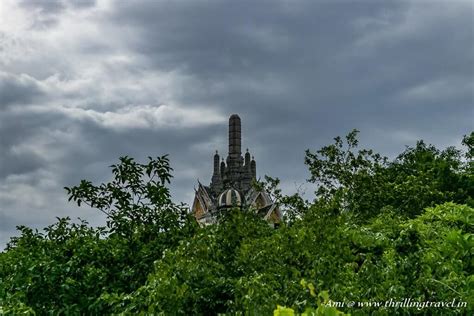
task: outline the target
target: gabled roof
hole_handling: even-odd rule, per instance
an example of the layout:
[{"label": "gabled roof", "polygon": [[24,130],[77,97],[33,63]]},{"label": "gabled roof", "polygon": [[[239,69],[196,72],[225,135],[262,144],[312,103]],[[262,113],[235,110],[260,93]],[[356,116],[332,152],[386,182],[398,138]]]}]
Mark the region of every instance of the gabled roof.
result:
[{"label": "gabled roof", "polygon": [[263,191],[257,191],[253,188],[251,188],[247,193],[245,198],[247,205],[253,205],[260,194],[263,198],[265,202],[265,205],[268,205],[273,203],[268,195],[269,194]]},{"label": "gabled roof", "polygon": [[282,217],[282,215],[279,208],[278,209],[278,205],[275,203],[276,204],[271,204],[269,209],[264,217],[265,220],[268,220],[272,213],[275,212],[277,213],[278,217],[281,221]]},{"label": "gabled roof", "polygon": [[[214,203],[211,197],[210,198],[210,193],[209,188],[203,185],[199,182],[198,183],[198,188],[195,192],[195,197],[198,199],[202,206],[205,210],[207,212],[214,207]],[[194,209],[194,204],[193,207]]]}]

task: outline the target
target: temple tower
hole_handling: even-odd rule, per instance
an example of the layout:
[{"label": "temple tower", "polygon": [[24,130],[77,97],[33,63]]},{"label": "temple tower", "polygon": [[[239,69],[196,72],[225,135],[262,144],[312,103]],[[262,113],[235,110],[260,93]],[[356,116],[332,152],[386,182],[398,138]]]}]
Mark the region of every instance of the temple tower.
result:
[{"label": "temple tower", "polygon": [[252,187],[252,181],[256,179],[256,161],[247,148],[243,158],[241,148],[241,118],[236,114],[232,114],[229,119],[228,142],[228,154],[225,160],[216,152],[213,158],[213,171],[210,186],[205,186],[200,183],[195,193],[195,197],[192,208],[192,211],[199,223],[205,225],[213,223],[217,220],[216,214],[222,210],[230,207],[239,206],[250,206],[265,219],[274,224],[279,222],[282,218],[278,206],[273,203],[267,192],[259,191]]},{"label": "temple tower", "polygon": [[221,170],[222,186],[226,189],[233,188],[242,192],[246,192],[250,189],[252,176],[250,165],[250,154],[247,150],[245,161],[242,156],[241,147],[241,118],[236,114],[232,114],[229,119],[228,144],[229,151],[226,159],[226,163],[223,169],[221,164]]},{"label": "temple tower", "polygon": [[234,160],[238,161],[241,157],[241,121],[240,117],[236,114],[233,114],[229,119],[229,157],[233,160]]},{"label": "temple tower", "polygon": [[220,159],[217,149],[216,152],[214,156],[213,173],[211,180],[211,184],[210,186],[213,191],[214,194],[218,194],[223,188],[223,186],[221,174],[221,170],[219,162],[219,157]]}]

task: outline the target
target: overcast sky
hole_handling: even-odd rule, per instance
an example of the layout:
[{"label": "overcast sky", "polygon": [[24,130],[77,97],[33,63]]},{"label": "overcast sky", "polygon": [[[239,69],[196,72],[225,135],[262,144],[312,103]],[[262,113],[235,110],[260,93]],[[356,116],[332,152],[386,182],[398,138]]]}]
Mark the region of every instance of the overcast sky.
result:
[{"label": "overcast sky", "polygon": [[[289,194],[309,177],[303,162],[305,148],[317,149],[354,128],[360,129],[361,143],[391,157],[421,138],[440,147],[455,145],[474,127],[474,1],[296,1],[292,0],[250,1],[202,1],[0,0],[0,250],[15,230],[16,225],[43,227],[54,222],[56,216],[82,217],[95,225],[104,224],[100,212],[68,204],[63,186],[77,185],[82,178],[100,183],[111,179],[109,166],[125,154],[144,162],[146,157],[168,154],[175,170],[172,191],[176,201],[191,203],[197,179],[206,184],[210,182],[213,151],[227,152],[227,120],[231,113],[238,113],[242,120],[243,147],[255,155],[258,176],[268,174],[282,179],[283,187]],[[309,193],[315,188],[308,184],[303,187]]]}]

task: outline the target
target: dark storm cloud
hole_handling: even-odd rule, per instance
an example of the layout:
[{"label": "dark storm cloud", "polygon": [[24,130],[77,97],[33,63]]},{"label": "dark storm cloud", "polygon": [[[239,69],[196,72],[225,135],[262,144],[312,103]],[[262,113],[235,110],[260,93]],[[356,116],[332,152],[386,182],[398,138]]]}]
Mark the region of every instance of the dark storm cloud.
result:
[{"label": "dark storm cloud", "polygon": [[185,104],[202,103],[217,104],[219,109],[226,113],[239,112],[245,122],[255,127],[250,139],[281,159],[272,162],[288,165],[301,164],[303,150],[308,147],[314,148],[332,140],[332,136],[344,134],[353,128],[360,128],[364,140],[389,155],[396,153],[420,137],[444,145],[451,144],[454,138],[459,138],[472,127],[473,111],[473,32],[472,23],[472,4],[465,2],[431,2],[427,8],[426,3],[396,2],[317,2],[311,1],[289,2],[244,2],[233,3],[198,1],[192,3],[148,2],[138,5],[122,2],[116,9],[112,22],[126,26],[141,36],[129,37],[130,49],[143,55],[157,69],[166,70],[177,69],[196,79],[193,86],[178,98]]},{"label": "dark storm cloud", "polygon": [[64,3],[60,0],[22,0],[19,4],[26,10],[27,10],[34,14],[31,27],[33,29],[42,29],[52,27],[57,21],[57,17],[65,8]]},{"label": "dark storm cloud", "polygon": [[26,10],[32,13],[31,29],[41,30],[53,27],[57,23],[60,16],[68,7],[75,9],[89,8],[95,6],[97,0],[20,0],[19,5]]},{"label": "dark storm cloud", "polygon": [[[51,154],[39,147],[42,143],[54,141],[51,137],[51,132],[60,128],[64,128],[64,117],[53,112],[45,113],[39,113],[32,111],[22,109],[20,104],[18,110],[14,110],[8,109],[0,112],[0,150],[2,154],[0,158],[0,180],[11,175],[17,175],[28,174],[48,165],[52,159],[47,157]],[[36,183],[30,183],[32,186]]]},{"label": "dark storm cloud", "polygon": [[351,22],[359,16],[375,14],[394,6],[389,4],[385,5],[335,3],[307,1],[300,2],[272,1],[241,1],[237,2],[206,1],[193,2],[144,2],[140,5],[128,2],[119,2],[112,21],[135,28],[144,35],[128,39],[134,48],[146,56],[159,67],[167,67],[178,68],[203,77],[232,78],[239,75],[249,76],[259,74],[262,70],[266,73],[277,72],[281,69],[305,69],[318,63],[325,64],[318,57],[336,53],[349,44],[355,35]]},{"label": "dark storm cloud", "polygon": [[[227,150],[227,116],[237,112],[242,118],[243,146],[256,156],[258,176],[267,174],[281,178],[284,189],[291,194],[309,176],[303,162],[305,148],[317,149],[354,128],[361,130],[361,143],[392,156],[422,138],[441,147],[457,144],[463,135],[470,132],[474,118],[474,35],[472,2],[360,1],[115,1],[108,6],[106,1],[23,1],[21,5],[35,23],[33,40],[37,54],[8,53],[8,46],[0,54],[0,62],[8,72],[0,73],[0,160],[0,225],[4,235],[9,226],[24,223],[42,225],[52,222],[58,214],[82,214],[96,225],[104,220],[91,210],[79,210],[66,202],[63,187],[77,184],[82,178],[101,183],[110,179],[109,165],[116,162],[119,156],[128,155],[143,161],[148,157],[169,153],[175,176],[172,189],[176,200],[191,203],[196,179],[209,184],[212,168],[212,156],[216,148],[225,157]],[[33,198],[21,200],[25,192]],[[308,195],[314,190],[310,185],[306,187]],[[0,28],[0,34],[11,36]]]},{"label": "dark storm cloud", "polygon": [[0,110],[10,105],[15,104],[21,104],[28,103],[38,97],[42,95],[43,93],[35,80],[27,75],[24,74],[18,75],[11,74],[0,71]]},{"label": "dark storm cloud", "polygon": [[[434,100],[429,100],[429,95],[440,91],[426,91],[426,95],[419,98],[405,97],[411,88],[441,79],[454,90],[459,82],[469,85],[457,97],[456,114],[465,113],[472,100],[472,73],[473,53],[473,29],[465,26],[472,24],[472,5],[458,2],[452,7],[447,3],[435,2],[428,8],[406,2],[373,3],[321,2],[261,2],[243,2],[233,3],[198,1],[190,3],[149,2],[139,5],[122,2],[117,6],[113,21],[130,27],[141,35],[130,38],[131,49],[144,55],[158,69],[177,69],[196,78],[196,86],[180,98],[189,105],[197,101],[218,104],[228,112],[237,111],[271,122],[280,123],[290,113],[298,126],[311,126],[322,123],[321,130],[328,130],[324,123],[334,126],[334,120],[346,121],[346,129],[363,125],[366,120],[381,126],[393,122],[394,127],[407,120],[412,124],[420,117],[407,114],[414,109],[398,105],[410,103],[426,110]],[[392,112],[390,116],[384,117],[378,114],[388,108]],[[454,106],[447,104],[443,112],[451,114]],[[438,109],[424,114],[440,117]],[[366,119],[377,118],[377,122]]]},{"label": "dark storm cloud", "polygon": [[79,8],[87,8],[95,6],[97,1],[95,0],[71,0],[68,2],[70,6],[71,6]]},{"label": "dark storm cloud", "polygon": [[63,1],[59,0],[21,0],[19,2],[21,6],[28,10],[37,10],[41,13],[46,14],[57,14],[62,11],[65,7]]},{"label": "dark storm cloud", "polygon": [[40,14],[48,16],[58,15],[63,11],[69,6],[76,8],[86,8],[95,6],[97,1],[95,0],[20,0],[19,2],[20,6],[27,10],[36,10]]}]

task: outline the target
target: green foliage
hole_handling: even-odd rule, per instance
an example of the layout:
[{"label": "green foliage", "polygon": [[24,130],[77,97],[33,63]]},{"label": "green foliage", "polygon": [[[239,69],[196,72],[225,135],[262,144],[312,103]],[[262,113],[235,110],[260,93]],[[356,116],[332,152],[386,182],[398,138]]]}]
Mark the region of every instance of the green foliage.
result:
[{"label": "green foliage", "polygon": [[21,237],[14,238],[10,244],[7,252],[3,254],[2,261],[8,263],[3,265],[0,271],[0,276],[2,283],[1,288],[6,292],[8,301],[10,300],[9,295],[17,298],[23,304],[37,311],[62,311],[66,313],[77,313],[81,310],[81,306],[88,306],[93,305],[93,301],[100,293],[102,289],[95,286],[108,283],[107,274],[109,267],[102,256],[106,255],[105,242],[100,239],[101,230],[88,227],[86,221],[79,224],[70,223],[68,218],[59,219],[57,223],[46,228],[44,234],[25,227],[19,228],[22,233]]},{"label": "green foliage", "polygon": [[345,137],[345,143],[341,137],[335,137],[335,143],[322,148],[315,154],[308,150],[306,151],[305,164],[308,165],[311,175],[309,182],[317,183],[316,196],[321,204],[336,203],[341,211],[353,210],[359,212],[368,212],[367,206],[378,208],[381,199],[380,192],[375,192],[374,188],[378,190],[383,183],[384,178],[381,172],[387,166],[387,158],[375,153],[371,150],[364,149],[355,151],[358,145],[357,135],[358,131],[354,130]]},{"label": "green foliage", "polygon": [[462,144],[467,147],[467,150],[465,155],[466,157],[466,159],[470,160],[471,163],[474,158],[474,130],[470,135],[466,135],[463,137]]},{"label": "green foliage", "polygon": [[[300,283],[304,288],[309,290],[311,296],[317,298],[317,308],[307,307],[301,315],[304,316],[340,316],[349,315],[351,314],[346,314],[340,311],[335,307],[330,305],[329,295],[326,290],[316,295],[313,284],[311,283],[307,283],[303,278]],[[276,316],[293,316],[296,314],[294,309],[281,306],[277,304],[277,309],[274,310],[273,315]]]},{"label": "green foliage", "polygon": [[358,131],[354,130],[346,136],[345,140],[336,136],[334,144],[326,146],[314,153],[307,149],[305,161],[311,174],[309,181],[316,184],[316,204],[329,205],[340,212],[350,211],[355,213],[364,219],[375,215],[385,207],[392,207],[398,213],[412,217],[418,215],[427,207],[451,201],[462,204],[466,203],[473,206],[474,182],[472,163],[472,150],[474,134],[464,138],[463,144],[467,146],[466,161],[462,159],[461,151],[451,147],[441,151],[431,145],[427,145],[422,141],[417,142],[416,147],[409,147],[392,162],[369,149],[357,149],[358,143],[357,137]]},{"label": "green foliage", "polygon": [[46,228],[42,232],[34,231],[26,227],[19,227],[21,235],[12,239],[4,253],[0,257],[0,305],[7,311],[12,309],[17,313],[31,309],[39,313],[53,313],[76,314],[85,313],[100,314],[106,312],[109,307],[100,297],[106,293],[115,294],[130,293],[142,285],[153,268],[153,262],[161,257],[164,251],[173,249],[185,238],[194,234],[197,226],[184,207],[173,204],[166,186],[171,176],[167,157],[163,156],[156,159],[149,158],[148,164],[139,164],[126,157],[120,158],[120,164],[111,166],[115,178],[110,182],[95,186],[84,179],[79,186],[67,189],[70,200],[96,207],[107,214],[107,228],[93,228],[83,221],[78,224],[70,222],[69,218],[58,219],[57,223]]},{"label": "green foliage", "polygon": [[[417,301],[450,301],[454,298],[469,303],[468,308],[410,310],[410,313],[455,314],[473,309],[473,240],[474,208],[448,203],[427,210],[424,214],[408,220],[394,214],[393,210],[387,209],[363,225],[357,224],[350,214],[335,216],[330,212],[323,212],[317,208],[310,209],[302,220],[294,225],[273,230],[260,220],[247,213],[233,212],[218,226],[206,227],[191,239],[181,244],[176,251],[166,252],[162,260],[158,261],[146,284],[131,295],[108,298],[115,312],[136,313],[154,313],[161,310],[166,314],[195,314],[238,313],[242,311],[258,315],[271,315],[277,306],[286,306],[277,310],[279,314],[292,311],[297,314],[317,315],[323,312],[330,315],[336,312],[334,306],[314,299],[315,293],[330,293],[331,299],[338,302],[359,301],[372,301],[383,302],[408,298]],[[372,312],[387,314],[404,314],[403,309],[383,307],[366,307],[350,308],[340,307],[347,312],[363,315]],[[300,290],[302,283],[307,291]]]},{"label": "green foliage", "polygon": [[205,227],[197,235],[183,243],[174,251],[165,252],[163,259],[155,263],[155,272],[149,276],[147,284],[131,295],[119,297],[107,297],[116,307],[115,312],[123,311],[122,306],[126,306],[125,313],[153,313],[161,310],[167,314],[181,313],[188,314],[202,314],[206,315],[225,312],[233,307],[233,303],[236,278],[242,274],[241,267],[236,265],[241,246],[262,236],[267,236],[272,233],[272,229],[264,222],[251,213],[232,210],[222,218],[219,225]]},{"label": "green foliage", "polygon": [[273,201],[278,204],[280,209],[283,213],[286,221],[289,224],[301,218],[302,215],[306,212],[309,207],[309,202],[303,199],[299,191],[291,195],[283,195],[280,188],[278,187],[280,182],[279,178],[275,178],[265,175],[263,181],[254,181],[253,186],[256,190],[260,191],[264,191],[268,193]]},{"label": "green foliage", "polygon": [[140,164],[128,157],[121,157],[119,164],[111,166],[114,179],[108,183],[103,183],[97,186],[93,185],[90,181],[82,180],[79,186],[70,188],[66,187],[70,200],[76,201],[79,206],[84,203],[105,213],[108,219],[107,226],[110,232],[129,237],[134,234],[136,230],[143,226],[166,230],[171,230],[181,225],[187,210],[172,203],[168,187],[166,185],[171,179],[171,169],[167,155],[153,159],[150,156],[147,164]]},{"label": "green foliage", "polygon": [[[14,315],[21,314],[117,314],[214,315],[218,314],[245,315],[352,315],[469,314],[474,313],[474,260],[473,155],[474,133],[464,137],[465,152],[452,148],[439,150],[420,141],[391,161],[370,150],[358,150],[357,131],[353,131],[345,139],[335,138],[335,144],[324,147],[315,154],[307,150],[306,161],[311,175],[310,182],[316,184],[316,200],[310,203],[297,194],[286,196],[280,192],[278,179],[266,177],[265,181],[254,184],[260,189],[269,191],[285,212],[287,221],[274,230],[250,209],[232,209],[220,214],[219,224],[199,228],[184,206],[172,203],[167,185],[171,179],[169,162],[165,155],[141,165],[128,157],[120,158],[120,163],[112,166],[113,178],[111,182],[98,185],[83,180],[78,187],[66,188],[70,199],[79,205],[87,204],[107,214],[107,227],[93,228],[83,221],[73,222],[68,218],[61,219],[41,232],[20,226],[20,236],[13,238],[4,252],[0,253],[0,314]],[[466,302],[467,306],[437,308],[393,307],[376,304],[407,299],[414,301],[449,302],[453,300]]]}]

